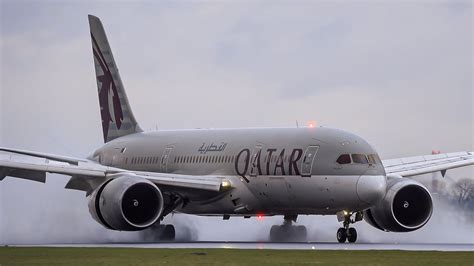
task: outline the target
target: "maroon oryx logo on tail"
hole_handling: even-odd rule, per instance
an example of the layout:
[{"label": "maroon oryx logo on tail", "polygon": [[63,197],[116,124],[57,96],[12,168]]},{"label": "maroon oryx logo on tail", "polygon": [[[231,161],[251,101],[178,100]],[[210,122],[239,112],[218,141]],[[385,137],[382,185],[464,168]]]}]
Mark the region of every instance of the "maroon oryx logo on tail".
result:
[{"label": "maroon oryx logo on tail", "polygon": [[[101,68],[103,72],[103,75],[97,75],[97,80],[101,82],[101,86],[99,92],[99,101],[101,112],[102,124],[103,130],[104,142],[107,142],[108,131],[110,122],[114,122],[119,130],[121,127],[123,118],[123,114],[119,97],[116,85],[114,81],[111,73],[106,61],[96,40],[92,34],[91,35],[94,44],[93,51],[94,57],[99,63]],[[111,101],[112,103],[108,102]]]}]

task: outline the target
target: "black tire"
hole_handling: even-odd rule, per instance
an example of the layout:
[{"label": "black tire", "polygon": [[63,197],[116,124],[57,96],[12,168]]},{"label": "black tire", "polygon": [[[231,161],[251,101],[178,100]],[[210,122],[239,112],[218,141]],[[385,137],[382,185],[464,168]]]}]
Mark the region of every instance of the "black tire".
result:
[{"label": "black tire", "polygon": [[164,226],[163,231],[160,237],[160,240],[165,241],[174,241],[176,232],[175,233],[175,229],[173,225],[172,225],[169,224]]},{"label": "black tire", "polygon": [[357,232],[355,228],[349,228],[349,235],[348,233],[347,238],[349,243],[353,243],[356,242],[357,238]]},{"label": "black tire", "polygon": [[274,225],[271,227],[270,234],[270,241],[275,242],[275,241],[279,241],[280,239],[279,234],[280,236],[280,226]]},{"label": "black tire", "polygon": [[347,233],[345,228],[339,228],[337,232],[337,239],[339,243],[344,243],[346,241],[347,237]]},{"label": "black tire", "polygon": [[296,240],[299,241],[307,241],[307,230],[305,226],[296,226],[295,228],[296,236]]}]

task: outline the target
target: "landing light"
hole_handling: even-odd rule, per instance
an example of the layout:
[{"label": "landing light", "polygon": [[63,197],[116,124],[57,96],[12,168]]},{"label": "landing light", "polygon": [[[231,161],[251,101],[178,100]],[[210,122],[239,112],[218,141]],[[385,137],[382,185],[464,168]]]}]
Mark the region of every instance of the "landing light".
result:
[{"label": "landing light", "polygon": [[231,182],[227,180],[223,180],[221,183],[221,191],[224,191],[230,189],[232,185],[231,186]]}]

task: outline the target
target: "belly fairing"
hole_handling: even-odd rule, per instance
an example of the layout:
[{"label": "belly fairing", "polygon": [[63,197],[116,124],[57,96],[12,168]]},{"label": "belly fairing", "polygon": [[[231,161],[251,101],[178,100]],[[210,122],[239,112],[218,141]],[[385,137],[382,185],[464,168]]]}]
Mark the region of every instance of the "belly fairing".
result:
[{"label": "belly fairing", "polygon": [[360,201],[357,192],[357,182],[360,176],[314,176],[305,178],[300,176],[260,176],[254,179],[250,179],[248,183],[236,177],[230,179],[233,184],[234,189],[222,196],[206,202],[192,202],[185,208],[180,210],[181,212],[205,215],[221,215],[225,214],[234,215],[254,215],[261,214],[272,215],[295,214],[334,214],[341,210],[361,210],[368,207],[366,203]]}]

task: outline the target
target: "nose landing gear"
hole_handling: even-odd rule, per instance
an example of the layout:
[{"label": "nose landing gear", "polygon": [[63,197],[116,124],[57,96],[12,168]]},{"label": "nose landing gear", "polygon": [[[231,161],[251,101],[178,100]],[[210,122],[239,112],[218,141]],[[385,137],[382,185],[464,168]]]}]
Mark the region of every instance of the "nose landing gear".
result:
[{"label": "nose landing gear", "polygon": [[[343,243],[347,241],[346,240],[350,243],[352,243],[356,242],[357,238],[357,232],[355,228],[351,227],[350,228],[350,224],[362,220],[363,216],[361,211],[353,213],[352,212],[342,211],[337,214],[338,221],[343,221],[343,227],[339,228],[337,232],[337,239],[339,243]],[[350,219],[353,214],[355,215],[354,219]]]}]

